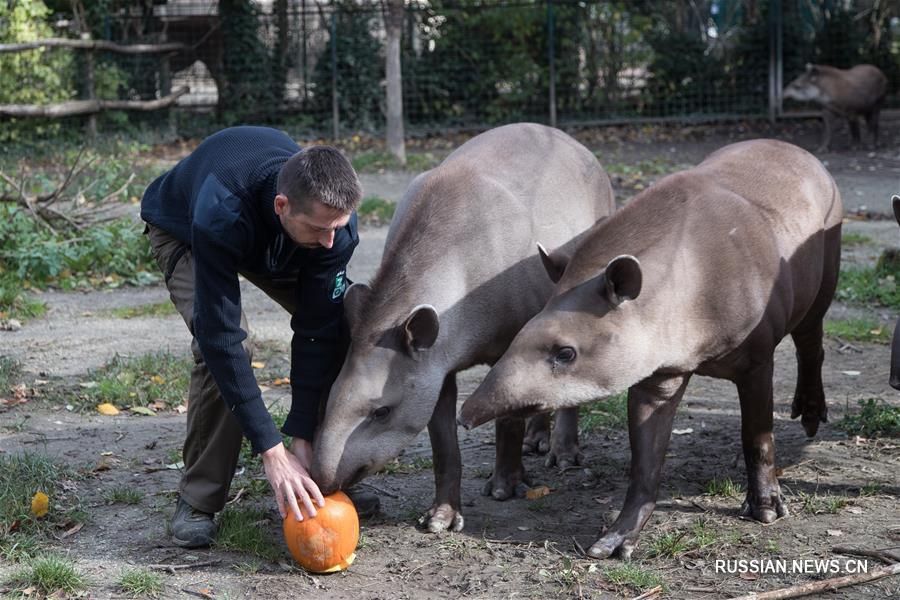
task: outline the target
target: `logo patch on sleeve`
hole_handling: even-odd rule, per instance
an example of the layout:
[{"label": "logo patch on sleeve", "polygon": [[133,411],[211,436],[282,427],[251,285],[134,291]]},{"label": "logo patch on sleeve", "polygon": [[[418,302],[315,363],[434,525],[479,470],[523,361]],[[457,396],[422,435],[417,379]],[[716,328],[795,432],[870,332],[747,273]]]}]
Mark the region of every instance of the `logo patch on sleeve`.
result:
[{"label": "logo patch on sleeve", "polygon": [[346,272],[345,269],[341,269],[334,275],[331,287],[331,302],[340,302],[347,286]]}]

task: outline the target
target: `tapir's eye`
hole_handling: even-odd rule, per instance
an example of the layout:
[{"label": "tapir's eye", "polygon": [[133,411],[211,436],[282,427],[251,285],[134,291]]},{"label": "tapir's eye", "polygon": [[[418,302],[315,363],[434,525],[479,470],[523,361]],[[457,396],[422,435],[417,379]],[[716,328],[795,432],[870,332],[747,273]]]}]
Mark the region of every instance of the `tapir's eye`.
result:
[{"label": "tapir's eye", "polygon": [[374,418],[378,419],[382,419],[388,416],[391,410],[391,408],[387,406],[383,406],[376,409],[373,413]]},{"label": "tapir's eye", "polygon": [[559,349],[556,353],[553,359],[555,363],[562,364],[567,364],[572,362],[576,359],[577,354],[574,348],[566,346]]}]

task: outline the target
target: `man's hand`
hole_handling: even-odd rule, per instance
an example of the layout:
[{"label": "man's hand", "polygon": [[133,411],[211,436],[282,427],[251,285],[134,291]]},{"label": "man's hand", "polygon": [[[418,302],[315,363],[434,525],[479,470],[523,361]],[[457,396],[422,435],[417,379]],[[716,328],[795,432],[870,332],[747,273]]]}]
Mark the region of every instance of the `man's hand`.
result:
[{"label": "man's hand", "polygon": [[[283,444],[279,444],[261,454],[266,475],[275,495],[282,519],[286,516],[289,507],[298,521],[302,521],[303,517],[299,509],[298,498],[302,503],[306,511],[311,517],[315,517],[316,511],[312,500],[320,507],[324,506],[324,499],[318,487],[309,475],[308,470],[309,460],[304,464],[294,453],[287,450]],[[311,459],[311,448],[306,456]]]}]

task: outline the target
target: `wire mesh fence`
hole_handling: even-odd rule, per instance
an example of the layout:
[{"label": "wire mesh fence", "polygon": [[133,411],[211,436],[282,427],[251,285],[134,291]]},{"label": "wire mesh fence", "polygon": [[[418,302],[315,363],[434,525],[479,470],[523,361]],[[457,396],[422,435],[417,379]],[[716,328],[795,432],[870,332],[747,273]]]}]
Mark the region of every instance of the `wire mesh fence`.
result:
[{"label": "wire mesh fence", "polygon": [[[413,0],[406,3],[401,51],[404,115],[409,131],[485,126],[524,120],[563,124],[775,116],[804,106],[782,102],[780,90],[810,62],[845,68],[864,62],[879,66],[890,80],[889,105],[898,105],[893,93],[900,83],[900,9],[895,2],[840,0],[704,0],[688,1],[512,0],[496,2],[465,0]],[[152,127],[211,128],[238,122],[287,122],[295,129],[326,136],[354,131],[381,131],[385,120],[385,31],[383,2],[360,0],[224,0],[106,1],[107,10],[87,11],[93,37],[124,43],[184,43],[185,50],[165,55],[120,55],[96,51],[94,86],[97,96],[147,100],[160,97],[184,84],[191,91],[178,99],[177,109],[144,115],[110,114],[103,117],[107,128],[140,122]],[[66,88],[68,95],[84,95],[85,55],[62,49],[42,50],[38,62],[55,75],[16,84],[33,91],[26,101],[52,101],[61,94],[33,92],[45,88]],[[58,29],[67,36],[65,21],[57,18]]]}]

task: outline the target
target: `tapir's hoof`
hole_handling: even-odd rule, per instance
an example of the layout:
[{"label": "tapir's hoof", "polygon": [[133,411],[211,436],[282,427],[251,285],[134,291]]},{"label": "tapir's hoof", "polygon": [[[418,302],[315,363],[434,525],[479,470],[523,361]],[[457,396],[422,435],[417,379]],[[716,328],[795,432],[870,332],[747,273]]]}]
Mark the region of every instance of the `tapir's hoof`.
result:
[{"label": "tapir's hoof", "polygon": [[746,498],[742,505],[740,513],[742,517],[753,519],[766,524],[771,523],[780,518],[789,516],[789,512],[784,497],[779,494],[773,499],[765,503],[751,501],[749,492]]},{"label": "tapir's hoof", "polygon": [[419,518],[418,522],[419,526],[424,528],[431,533],[437,533],[448,530],[455,532],[461,531],[464,526],[464,517],[458,510],[454,509],[448,504],[441,504],[432,507],[423,515]]},{"label": "tapir's hoof", "polygon": [[636,542],[632,540],[627,540],[622,534],[607,533],[593,544],[585,553],[592,558],[605,559],[617,554],[619,558],[629,561],[636,546]]},{"label": "tapir's hoof", "polygon": [[490,497],[498,501],[503,501],[513,497],[520,498],[524,497],[529,488],[531,481],[522,469],[519,473],[513,476],[505,477],[501,477],[495,474],[490,477],[482,489],[482,495]]},{"label": "tapir's hoof", "polygon": [[546,431],[542,431],[524,438],[522,446],[522,454],[545,454],[549,451],[550,445],[550,439],[549,432]]},{"label": "tapir's hoof", "polygon": [[550,468],[555,466],[560,470],[565,470],[572,467],[581,465],[584,459],[583,454],[578,451],[576,446],[574,451],[569,450],[563,451],[553,451],[548,454],[545,460],[545,467]]},{"label": "tapir's hoof", "polygon": [[823,423],[827,422],[827,407],[823,396],[816,401],[812,401],[795,395],[792,405],[791,418],[794,419],[802,415],[801,423],[808,437],[812,438],[816,435],[820,422]]},{"label": "tapir's hoof", "polygon": [[808,437],[811,438],[816,435],[820,422],[823,423],[827,422],[827,413],[821,414],[804,414],[801,419],[801,423]]}]

